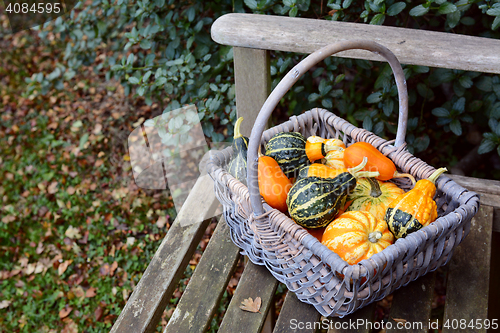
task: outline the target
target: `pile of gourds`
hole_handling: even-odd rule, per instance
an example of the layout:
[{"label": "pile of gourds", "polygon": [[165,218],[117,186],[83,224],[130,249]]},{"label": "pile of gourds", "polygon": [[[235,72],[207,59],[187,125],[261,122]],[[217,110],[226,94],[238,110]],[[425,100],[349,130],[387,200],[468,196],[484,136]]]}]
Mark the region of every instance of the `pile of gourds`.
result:
[{"label": "pile of gourds", "polygon": [[[355,264],[383,250],[395,241],[432,223],[437,217],[437,207],[433,198],[436,192],[435,181],[447,168],[439,168],[427,179],[416,181],[411,175],[398,173],[393,162],[370,144],[365,142],[358,142],[346,147],[340,139],[326,139],[316,136],[305,137],[298,132],[282,132],[274,135],[267,144],[264,156],[260,154],[258,165],[259,192],[270,206],[288,215],[298,224],[304,227],[321,242],[349,264]],[[240,134],[239,127],[243,118],[239,118],[235,126],[233,146],[234,154],[227,171],[246,184],[246,151],[248,147],[248,139]],[[409,177],[414,185],[412,189],[406,192],[388,180],[400,177]]]}]

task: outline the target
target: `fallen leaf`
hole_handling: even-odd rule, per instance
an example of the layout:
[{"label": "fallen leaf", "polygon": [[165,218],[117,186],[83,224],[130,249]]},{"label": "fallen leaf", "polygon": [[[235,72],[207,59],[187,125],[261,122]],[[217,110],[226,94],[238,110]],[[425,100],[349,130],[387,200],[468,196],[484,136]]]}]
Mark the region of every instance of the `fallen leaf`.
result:
[{"label": "fallen leaf", "polygon": [[90,298],[94,297],[95,295],[96,297],[96,288],[94,287],[90,287],[85,293],[85,297]]},{"label": "fallen leaf", "polygon": [[59,313],[59,317],[62,319],[66,317],[70,314],[73,309],[73,308],[67,305],[66,306],[66,307],[60,310]]},{"label": "fallen leaf", "polygon": [[11,303],[12,302],[8,300],[4,300],[0,302],[0,309],[3,309],[8,307]]},{"label": "fallen leaf", "polygon": [[102,319],[103,312],[103,308],[99,306],[99,307],[96,308],[94,312],[95,319],[96,321],[100,321],[101,317]]},{"label": "fallen leaf", "polygon": [[102,159],[97,159],[94,165],[95,169],[96,168],[100,167],[104,162]]},{"label": "fallen leaf", "polygon": [[116,269],[117,269],[118,265],[117,261],[114,261],[111,266],[110,269],[110,276],[113,276]]},{"label": "fallen leaf", "polygon": [[101,266],[100,270],[100,274],[104,276],[109,275],[110,271],[110,265],[107,263],[105,263],[105,264]]},{"label": "fallen leaf", "polygon": [[255,313],[258,312],[260,313],[261,302],[261,298],[260,297],[256,297],[255,302],[251,297],[247,299],[245,299],[242,301],[242,305],[240,305],[240,308],[243,310]]},{"label": "fallen leaf", "polygon": [[86,294],[85,292],[81,286],[77,286],[73,288],[72,291],[75,296],[75,297],[82,298],[86,296]]},{"label": "fallen leaf", "polygon": [[132,246],[135,242],[135,238],[133,237],[127,237],[127,240],[126,245],[128,246]]},{"label": "fallen leaf", "polygon": [[70,186],[71,187],[68,187],[66,191],[69,195],[73,195],[75,192],[76,191],[74,187]]},{"label": "fallen leaf", "polygon": [[2,222],[6,224],[7,224],[14,221],[16,218],[15,216],[11,215],[7,215],[2,218]]},{"label": "fallen leaf", "polygon": [[60,264],[58,268],[58,273],[60,277],[67,269],[70,264],[71,264],[73,260],[67,260]]},{"label": "fallen leaf", "polygon": [[66,236],[72,239],[79,239],[82,237],[78,228],[72,227],[74,226],[69,226],[65,233],[65,237]]},{"label": "fallen leaf", "polygon": [[406,319],[394,318],[391,317],[394,321],[399,323],[403,323],[403,324],[407,322],[407,321]]},{"label": "fallen leaf", "polygon": [[48,186],[47,191],[50,194],[54,194],[56,193],[58,189],[57,188],[58,183],[57,182],[53,182]]},{"label": "fallen leaf", "polygon": [[94,134],[96,135],[100,134],[103,127],[102,124],[98,123],[97,123],[93,131]]},{"label": "fallen leaf", "polygon": [[157,221],[156,224],[157,227],[161,229],[162,228],[166,225],[167,221],[167,217],[165,216],[160,216]]},{"label": "fallen leaf", "polygon": [[61,333],[78,333],[78,325],[70,318],[66,318],[62,321],[65,323],[65,326]]},{"label": "fallen leaf", "polygon": [[130,291],[124,288],[123,290],[122,288],[122,295],[124,300],[127,301],[129,296]]}]

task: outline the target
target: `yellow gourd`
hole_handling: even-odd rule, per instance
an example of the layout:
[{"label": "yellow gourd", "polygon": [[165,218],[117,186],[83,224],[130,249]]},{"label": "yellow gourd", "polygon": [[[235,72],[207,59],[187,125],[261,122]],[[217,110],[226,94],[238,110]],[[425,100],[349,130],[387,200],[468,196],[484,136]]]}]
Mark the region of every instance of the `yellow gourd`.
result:
[{"label": "yellow gourd", "polygon": [[370,213],[365,211],[351,211],[344,213],[328,225],[322,237],[322,244],[337,254],[350,265],[356,264],[362,260],[367,259],[373,255],[380,252],[393,243],[394,237],[388,229],[387,225],[382,219],[378,219]]},{"label": "yellow gourd", "polygon": [[437,207],[433,198],[436,192],[435,181],[442,174],[448,170],[445,168],[439,168],[427,179],[418,180],[413,189],[399,196],[389,204],[384,218],[393,234],[397,238],[405,238],[409,233],[414,232],[428,225],[437,219]]}]

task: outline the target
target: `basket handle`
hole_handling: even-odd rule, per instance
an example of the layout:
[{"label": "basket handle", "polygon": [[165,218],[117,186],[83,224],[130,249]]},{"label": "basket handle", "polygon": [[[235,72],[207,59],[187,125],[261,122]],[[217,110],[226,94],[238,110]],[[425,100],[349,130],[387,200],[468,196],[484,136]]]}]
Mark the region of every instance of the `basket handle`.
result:
[{"label": "basket handle", "polygon": [[279,102],[285,94],[298,80],[306,72],[312,67],[329,56],[342,51],[353,49],[363,49],[373,52],[382,56],[388,61],[394,74],[398,91],[399,99],[399,118],[395,146],[399,148],[405,141],[405,137],[407,125],[408,105],[408,96],[405,77],[401,66],[395,55],[387,48],[377,43],[367,40],[352,40],[350,41],[344,41],[328,45],[312,53],[290,70],[270,94],[261,109],[256,119],[250,136],[247,157],[247,181],[253,213],[257,216],[262,215],[264,212],[260,196],[258,182],[258,148],[264,129],[271,114]]}]

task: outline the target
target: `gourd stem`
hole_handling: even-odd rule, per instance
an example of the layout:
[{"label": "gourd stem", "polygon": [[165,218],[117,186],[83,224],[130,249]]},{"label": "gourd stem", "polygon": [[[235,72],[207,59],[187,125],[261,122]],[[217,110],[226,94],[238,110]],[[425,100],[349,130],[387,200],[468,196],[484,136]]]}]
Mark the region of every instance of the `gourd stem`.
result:
[{"label": "gourd stem", "polygon": [[334,151],[332,150],[343,151],[344,149],[344,148],[340,146],[339,147],[336,141],[338,140],[331,141],[333,140],[327,140],[325,144],[324,142],[325,148],[325,152]]},{"label": "gourd stem", "polygon": [[440,168],[436,170],[433,173],[427,180],[431,181],[434,185],[438,177],[445,172],[448,171],[447,168]]},{"label": "gourd stem", "polygon": [[358,171],[360,172],[351,173],[356,179],[361,178],[374,178],[379,176],[381,174],[377,171],[373,172],[367,171]]},{"label": "gourd stem", "polygon": [[383,236],[382,232],[378,231],[374,231],[374,232],[369,233],[368,237],[369,241],[373,243],[377,243],[382,237]]},{"label": "gourd stem", "polygon": [[234,134],[233,138],[236,139],[242,137],[242,135],[240,131],[240,127],[243,120],[243,117],[239,117],[236,122],[234,128]]},{"label": "gourd stem", "polygon": [[402,178],[406,177],[410,179],[412,181],[412,185],[415,185],[416,181],[414,177],[410,174],[406,173],[400,173],[396,171],[395,172],[392,178]]},{"label": "gourd stem", "polygon": [[349,171],[352,175],[353,174],[362,170],[366,165],[368,160],[367,161],[367,157],[363,157],[363,159],[361,163],[357,166],[350,168],[348,168],[348,173]]},{"label": "gourd stem", "polygon": [[382,192],[380,188],[379,181],[374,178],[367,178],[368,183],[369,181],[370,187],[370,196],[374,198],[376,198],[382,195]]}]

